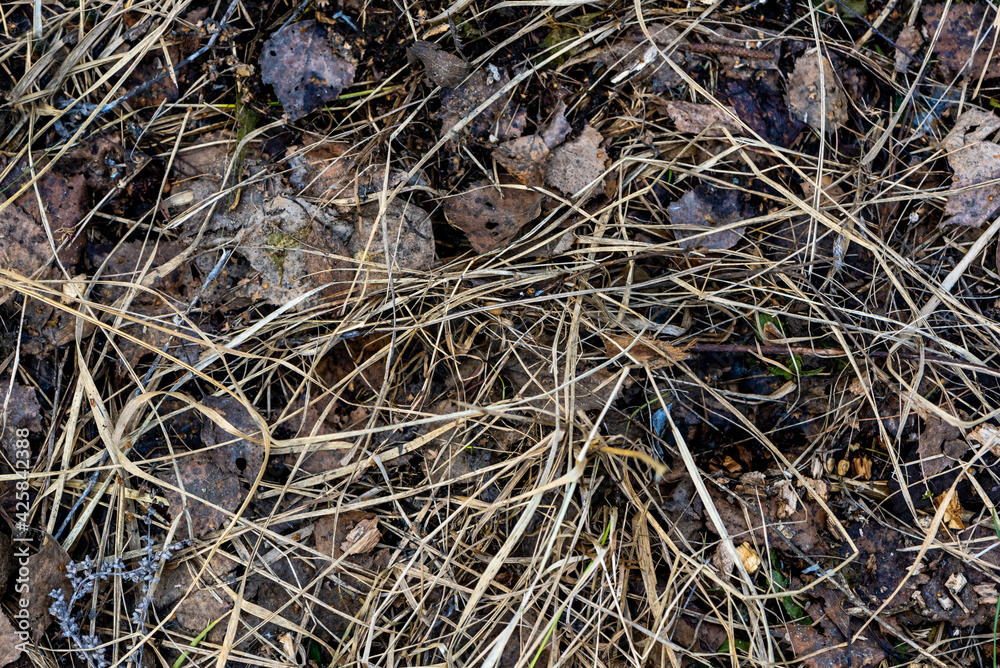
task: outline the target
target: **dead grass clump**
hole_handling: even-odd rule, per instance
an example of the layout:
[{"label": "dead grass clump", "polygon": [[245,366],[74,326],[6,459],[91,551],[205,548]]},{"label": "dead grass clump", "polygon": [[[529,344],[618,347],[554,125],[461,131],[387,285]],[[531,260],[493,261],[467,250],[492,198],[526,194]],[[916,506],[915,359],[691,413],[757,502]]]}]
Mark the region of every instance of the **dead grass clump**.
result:
[{"label": "dead grass clump", "polygon": [[984,4],[786,4],[781,22],[759,5],[453,3],[338,3],[21,3],[0,10],[0,190],[0,663],[15,665],[585,666],[988,665],[995,650],[997,591],[1000,313],[993,12]]}]

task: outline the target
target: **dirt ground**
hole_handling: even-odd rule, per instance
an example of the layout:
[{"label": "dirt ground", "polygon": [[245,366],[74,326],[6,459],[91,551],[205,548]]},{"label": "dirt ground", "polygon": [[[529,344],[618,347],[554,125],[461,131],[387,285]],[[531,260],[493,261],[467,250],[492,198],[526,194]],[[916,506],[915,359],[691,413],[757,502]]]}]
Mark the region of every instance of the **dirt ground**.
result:
[{"label": "dirt ground", "polygon": [[997,666],[1000,569],[1000,136],[1000,18],[989,3],[914,0],[505,2],[414,0],[44,2],[0,4],[0,667],[427,666],[503,668]]}]

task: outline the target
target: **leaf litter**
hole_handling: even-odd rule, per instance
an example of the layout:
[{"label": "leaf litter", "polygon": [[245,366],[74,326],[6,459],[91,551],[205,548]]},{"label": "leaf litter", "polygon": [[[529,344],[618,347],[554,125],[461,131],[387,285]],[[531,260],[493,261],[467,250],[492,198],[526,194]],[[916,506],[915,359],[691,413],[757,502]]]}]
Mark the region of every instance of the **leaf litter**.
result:
[{"label": "leaf litter", "polygon": [[468,190],[446,200],[444,207],[449,222],[463,231],[476,251],[480,253],[490,252],[506,245],[515,238],[521,229],[540,215],[543,195],[528,189],[512,179],[506,183],[494,184],[487,181],[474,182]]},{"label": "leaf litter", "polygon": [[459,84],[471,73],[471,66],[463,59],[442,49],[440,45],[422,40],[416,42],[408,51],[411,61],[418,60],[422,63],[425,69],[425,75],[432,84],[446,88],[450,88]]},{"label": "leaf litter", "polygon": [[724,136],[725,131],[735,135],[742,134],[741,126],[732,119],[737,114],[734,107],[725,107],[721,109],[712,105],[677,101],[664,101],[662,104],[679,132],[697,134],[706,133],[706,136]]},{"label": "leaf litter", "polygon": [[540,130],[540,134],[524,136],[504,142],[494,149],[493,156],[512,178],[503,177],[497,186],[485,181],[474,183],[470,189],[445,201],[445,209],[449,222],[465,232],[474,249],[480,253],[490,252],[506,245],[528,224],[541,214],[545,196],[536,189],[544,185],[551,187],[571,198],[583,193],[582,202],[597,194],[592,186],[603,185],[608,158],[602,146],[603,136],[588,125],[572,141],[564,142],[570,128],[563,114],[563,108],[557,108],[551,119]]},{"label": "leaf litter", "polygon": [[[688,7],[446,7],[351,1],[244,15],[242,7],[196,8],[187,14],[43,14],[39,38],[29,6],[9,13],[11,48],[0,83],[15,94],[2,114],[5,193],[3,220],[0,362],[6,382],[0,501],[8,518],[19,513],[12,434],[29,432],[31,526],[55,531],[56,541],[34,533],[35,563],[53,578],[36,585],[70,594],[64,572],[88,558],[147,569],[153,593],[127,578],[94,581],[94,594],[48,625],[48,598],[32,600],[40,642],[27,650],[36,664],[53,652],[100,664],[90,634],[127,664],[194,662],[392,663],[470,664],[492,657],[503,668],[565,656],[613,666],[779,662],[812,667],[921,661],[921,650],[974,665],[988,659],[997,596],[994,462],[996,278],[978,255],[996,241],[976,229],[994,218],[993,11],[981,4],[912,6],[808,9],[789,5],[786,18]],[[625,593],[630,626],[649,643],[606,642]],[[131,73],[108,79],[109,61],[134,63]],[[161,566],[151,553],[181,539]]]},{"label": "leaf litter", "polygon": [[791,75],[788,92],[788,105],[797,118],[818,131],[834,134],[847,120],[848,101],[835,70],[827,56],[813,49],[806,52],[797,59],[794,70]]},{"label": "leaf litter", "polygon": [[330,33],[325,26],[313,21],[303,21],[281,30],[264,43],[260,59],[261,77],[264,82],[272,85],[283,105],[289,121],[295,121],[329,101],[337,98],[342,90],[350,86],[354,81],[357,62],[343,38],[338,33]]},{"label": "leaf litter", "polygon": [[945,3],[926,4],[921,6],[921,14],[924,21],[924,39],[928,41],[941,29],[933,50],[938,60],[938,65],[952,76],[962,74],[967,76],[992,78],[1000,75],[1000,55],[994,48],[996,11],[985,2],[955,4],[949,7],[947,15],[944,14],[946,7]]},{"label": "leaf litter", "polygon": [[1000,118],[991,113],[977,110],[969,110],[960,116],[951,130],[941,142],[941,148],[947,151],[948,162],[955,175],[945,207],[945,214],[949,216],[946,223],[972,227],[977,227],[987,220],[992,220],[1000,208],[1000,183],[990,183],[1000,178],[1000,145],[987,139],[1000,128]]},{"label": "leaf litter", "polygon": [[601,145],[604,139],[600,133],[587,124],[575,139],[560,145],[553,149],[545,167],[545,183],[568,196],[574,196],[579,194],[590,186],[598,184],[606,169],[607,155]]},{"label": "leaf litter", "polygon": [[686,193],[676,202],[668,207],[671,226],[681,247],[687,249],[699,247],[711,250],[724,250],[734,247],[744,235],[746,227],[731,225],[745,218],[744,205],[738,190],[720,190],[712,186],[700,185]]}]

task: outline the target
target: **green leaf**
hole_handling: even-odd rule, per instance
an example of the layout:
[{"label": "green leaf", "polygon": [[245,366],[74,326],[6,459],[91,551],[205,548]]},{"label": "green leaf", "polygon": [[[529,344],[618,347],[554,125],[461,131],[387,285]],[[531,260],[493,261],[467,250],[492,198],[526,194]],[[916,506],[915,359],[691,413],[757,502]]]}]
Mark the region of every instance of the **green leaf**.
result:
[{"label": "green leaf", "polygon": [[766,339],[763,335],[764,328],[767,323],[773,323],[782,334],[784,334],[784,328],[779,319],[773,316],[756,313],[756,328],[755,332],[758,338],[762,341],[766,341]]},{"label": "green leaf", "polygon": [[[749,652],[751,648],[750,642],[748,640],[736,637],[734,643],[737,649],[745,652]],[[717,652],[728,654],[730,651],[730,646],[728,638],[719,648]]]},{"label": "green leaf", "polygon": [[804,608],[794,601],[791,596],[786,596],[781,599],[782,604],[791,621],[795,621],[803,625],[812,625],[813,622],[808,615]]},{"label": "green leaf", "polygon": [[[594,12],[581,15],[565,23],[561,23],[552,28],[539,45],[540,55],[535,59],[540,62],[553,52],[558,50],[560,45],[581,36],[589,26],[593,24],[604,12]],[[572,48],[553,60],[548,62],[547,66],[555,68],[563,64],[577,52],[578,48]]]},{"label": "green leaf", "polygon": [[[541,61],[553,51],[558,49],[559,45],[578,36],[578,32],[571,26],[560,25],[552,29],[539,45],[541,53],[538,60]],[[558,67],[575,54],[576,49],[574,48],[552,60],[547,64],[552,67]]]},{"label": "green leaf", "polygon": [[783,368],[769,365],[768,370],[774,375],[789,379],[805,376],[814,376],[825,372],[822,367],[817,369],[805,370],[803,359],[800,355],[794,355],[784,363],[787,368]]},{"label": "green leaf", "polygon": [[[776,550],[771,549],[770,554],[770,578],[772,587],[777,591],[783,591],[787,589],[789,585],[789,579],[774,564],[781,560]],[[791,621],[797,621],[801,624],[810,625],[813,623],[802,606],[796,603],[792,596],[781,597],[781,602]]]}]

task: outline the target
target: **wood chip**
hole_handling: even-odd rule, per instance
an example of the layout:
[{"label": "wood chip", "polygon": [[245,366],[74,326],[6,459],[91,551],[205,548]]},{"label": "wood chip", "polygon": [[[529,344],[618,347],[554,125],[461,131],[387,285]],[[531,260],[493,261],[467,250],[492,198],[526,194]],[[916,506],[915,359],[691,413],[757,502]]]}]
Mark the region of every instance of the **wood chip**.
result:
[{"label": "wood chip", "polygon": [[381,533],[378,528],[378,518],[362,519],[346,536],[341,545],[342,550],[346,554],[363,554],[369,552],[376,547],[381,538]]},{"label": "wood chip", "polygon": [[752,575],[758,570],[762,562],[761,558],[749,543],[744,543],[736,547],[737,553],[747,572]]},{"label": "wood chip", "polygon": [[[952,494],[950,502],[944,511],[943,522],[949,529],[956,530],[961,530],[965,529],[965,524],[962,517],[964,509],[957,494]],[[939,508],[947,496],[947,492],[933,498],[935,508]]]}]

